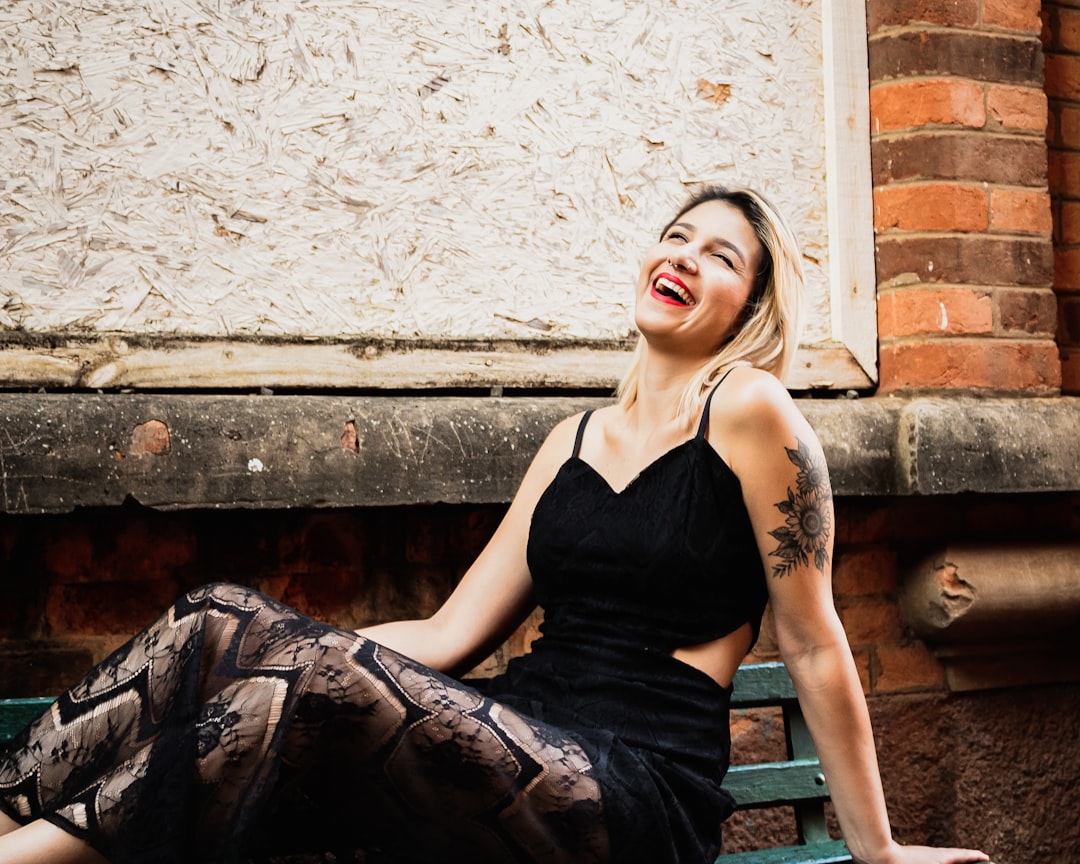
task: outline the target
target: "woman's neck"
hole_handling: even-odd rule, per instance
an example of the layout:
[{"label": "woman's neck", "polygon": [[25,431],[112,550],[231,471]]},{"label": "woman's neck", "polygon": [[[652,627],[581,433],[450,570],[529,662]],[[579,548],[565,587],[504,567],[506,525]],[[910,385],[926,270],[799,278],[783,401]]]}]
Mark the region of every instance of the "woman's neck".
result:
[{"label": "woman's neck", "polygon": [[676,419],[679,404],[686,387],[695,374],[701,369],[702,361],[690,362],[683,358],[652,354],[647,351],[642,357],[637,370],[637,391],[636,400],[630,411],[634,423],[639,427],[654,429],[672,424]]}]

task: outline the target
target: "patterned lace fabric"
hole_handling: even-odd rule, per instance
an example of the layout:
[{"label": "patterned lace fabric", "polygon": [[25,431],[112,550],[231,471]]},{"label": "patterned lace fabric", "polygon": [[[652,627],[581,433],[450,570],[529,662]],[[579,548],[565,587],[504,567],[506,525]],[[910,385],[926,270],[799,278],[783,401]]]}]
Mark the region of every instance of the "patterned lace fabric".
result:
[{"label": "patterned lace fabric", "polygon": [[416,860],[450,860],[447,850],[468,850],[469,860],[480,862],[607,862],[608,840],[593,765],[578,744],[557,728],[532,720],[466,686],[354,634],[313,621],[256,592],[236,586],[212,585],[187,595],[59,699],[0,755],[0,808],[20,822],[43,817],[86,839],[115,864],[221,862],[298,852],[390,850]]}]

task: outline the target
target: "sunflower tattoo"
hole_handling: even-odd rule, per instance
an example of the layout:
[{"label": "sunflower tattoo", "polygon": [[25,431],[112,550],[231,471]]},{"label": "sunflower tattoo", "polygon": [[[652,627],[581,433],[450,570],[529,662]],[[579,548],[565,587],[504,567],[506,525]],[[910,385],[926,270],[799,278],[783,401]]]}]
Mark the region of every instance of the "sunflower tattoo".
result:
[{"label": "sunflower tattoo", "polygon": [[832,524],[828,505],[831,499],[831,490],[824,461],[815,455],[802,440],[797,439],[798,449],[785,448],[788,457],[798,470],[794,488],[788,487],[787,499],[773,505],[786,516],[785,525],[768,533],[778,541],[778,546],[770,554],[780,560],[773,566],[773,576],[783,577],[799,566],[809,564],[811,560],[820,571],[830,562],[827,550]]}]

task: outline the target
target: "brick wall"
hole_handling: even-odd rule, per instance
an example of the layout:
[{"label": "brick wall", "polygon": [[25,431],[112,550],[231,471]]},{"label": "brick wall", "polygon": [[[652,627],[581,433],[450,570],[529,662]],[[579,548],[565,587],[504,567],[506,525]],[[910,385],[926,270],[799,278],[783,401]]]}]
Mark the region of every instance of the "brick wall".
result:
[{"label": "brick wall", "polygon": [[[157,614],[176,595],[205,581],[228,580],[256,587],[313,616],[347,627],[433,611],[491,535],[504,508],[463,505],[306,511],[157,512],[136,507],[80,511],[63,516],[0,517],[0,696],[55,693]],[[1080,725],[1080,685],[1027,687],[1021,700],[1010,690],[949,694],[938,659],[902,623],[895,601],[906,558],[942,541],[1003,542],[1073,536],[1080,528],[1080,495],[1011,496],[838,500],[834,589],[874,717],[895,831],[902,840],[984,844],[1000,864],[1062,860],[1063,849],[1080,854],[1080,787],[1073,782]],[[728,849],[746,848],[792,838],[790,813],[767,812],[736,816],[728,826]],[[783,729],[775,715],[752,712],[733,718],[735,757],[782,748]],[[537,630],[535,618],[518,631],[484,671],[490,671],[529,645]],[[775,640],[768,619],[754,657],[775,658]],[[1051,793],[1058,806],[1046,811]]]},{"label": "brick wall", "polygon": [[1057,307],[1054,291],[1054,256],[1045,135],[1047,116],[1039,3],[1028,0],[870,0],[867,9],[877,277],[879,285],[880,386],[882,392],[947,389],[1044,395],[1059,391],[1062,369],[1055,340]]},{"label": "brick wall", "polygon": [[[1080,733],[1080,684],[1024,688],[1022,699],[1014,689],[947,695],[943,667],[931,650],[904,625],[896,600],[905,568],[935,544],[962,538],[977,543],[1031,541],[1074,535],[1080,528],[1080,495],[1039,495],[1020,501],[1008,496],[837,500],[837,543],[834,561],[834,596],[854,654],[871,711],[894,834],[901,842],[974,845],[989,850],[997,864],[1026,864],[1033,861],[1072,862],[1080,859],[1080,828],[1075,819],[1046,812],[1044,803],[1065,794],[1067,809],[1080,805],[1080,790],[1074,782],[1076,749],[1048,748],[1038,743]],[[732,717],[733,761],[783,757],[784,730],[775,712],[748,711]],[[763,835],[794,843],[790,811],[780,808],[734,815],[725,828],[728,849],[759,848]],[[767,618],[753,659],[779,659],[773,631]]]},{"label": "brick wall", "polygon": [[1063,392],[1080,394],[1080,4],[1074,0],[1047,0],[1042,7],[1043,24],[1042,41],[1045,57],[1045,85],[1049,106],[1047,137],[1049,156],[1049,183],[1054,221],[1055,274],[1054,287],[1057,293],[1059,322],[1058,340],[1061,347]]},{"label": "brick wall", "polygon": [[[0,697],[52,693],[72,683],[72,675],[102,658],[183,592],[210,581],[236,581],[275,596],[306,614],[347,627],[434,612],[481,550],[501,517],[503,506],[448,505],[303,511],[160,512],[138,507],[91,510],[56,516],[0,516]],[[902,572],[913,560],[945,543],[1037,543],[1080,533],[1080,495],[1059,493],[1040,495],[872,499],[838,498],[833,591],[869,697],[946,691],[941,665],[902,622],[896,601]],[[529,622],[487,670],[524,649],[535,634],[535,622]],[[777,659],[775,640],[767,618],[754,657]]]},{"label": "brick wall", "polygon": [[[160,512],[136,506],[88,509],[61,516],[0,516],[0,697],[54,693],[70,685],[81,671],[98,662],[185,591],[213,581],[239,582],[278,598],[309,616],[351,628],[400,617],[430,614],[439,606],[489,539],[505,508],[499,506],[364,508],[309,511]],[[534,625],[530,623],[501,649],[492,666],[505,661],[507,654],[523,651]]]}]

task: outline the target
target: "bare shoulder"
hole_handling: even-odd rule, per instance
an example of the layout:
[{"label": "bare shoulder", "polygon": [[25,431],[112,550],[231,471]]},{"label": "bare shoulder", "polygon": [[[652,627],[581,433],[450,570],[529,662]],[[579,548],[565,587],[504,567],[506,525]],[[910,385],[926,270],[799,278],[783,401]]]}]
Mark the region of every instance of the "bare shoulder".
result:
[{"label": "bare shoulder", "polygon": [[565,451],[564,458],[568,457],[571,453],[576,434],[582,420],[584,412],[578,412],[559,421],[550,431],[541,446],[541,450]]},{"label": "bare shoulder", "polygon": [[559,468],[572,454],[576,433],[584,412],[580,412],[562,420],[553,427],[537,451],[528,473],[539,482],[544,483],[549,482]]},{"label": "bare shoulder", "polygon": [[745,437],[750,445],[765,438],[783,437],[799,433],[805,434],[809,427],[784,385],[771,373],[751,367],[737,367],[720,386],[712,402],[710,414],[710,440],[718,444],[722,442],[733,444]]},{"label": "bare shoulder", "polygon": [[[728,382],[733,385],[718,414],[709,415],[719,428],[716,432],[728,450],[728,463],[741,482],[744,499],[753,524],[764,564],[777,578],[798,572],[829,573],[834,515],[827,467],[819,440],[780,381],[760,370],[738,369],[717,392],[718,398]],[[782,606],[786,612],[805,610],[810,594],[819,600],[820,580],[798,580],[799,591],[784,590],[785,596],[796,597],[796,602]],[[770,597],[777,598],[777,580],[770,580]]]},{"label": "bare shoulder", "polygon": [[764,466],[778,462],[786,465],[788,448],[809,448],[817,453],[821,449],[816,435],[781,382],[769,372],[749,367],[740,367],[733,370],[718,390],[711,406],[708,437],[710,442],[741,480],[750,472],[759,473]]}]

